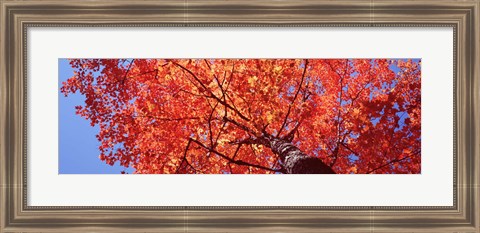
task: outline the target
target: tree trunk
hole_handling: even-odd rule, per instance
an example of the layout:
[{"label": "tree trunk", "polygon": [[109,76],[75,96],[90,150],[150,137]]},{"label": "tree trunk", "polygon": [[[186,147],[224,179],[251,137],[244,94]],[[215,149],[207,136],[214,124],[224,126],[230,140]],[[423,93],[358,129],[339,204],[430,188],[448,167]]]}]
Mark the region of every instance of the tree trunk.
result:
[{"label": "tree trunk", "polygon": [[286,173],[291,174],[335,174],[331,167],[325,164],[322,160],[317,157],[308,156],[304,153],[297,147],[290,142],[283,139],[274,138],[272,139],[267,139],[270,144],[265,146],[272,148],[270,149],[279,156],[282,162]]}]

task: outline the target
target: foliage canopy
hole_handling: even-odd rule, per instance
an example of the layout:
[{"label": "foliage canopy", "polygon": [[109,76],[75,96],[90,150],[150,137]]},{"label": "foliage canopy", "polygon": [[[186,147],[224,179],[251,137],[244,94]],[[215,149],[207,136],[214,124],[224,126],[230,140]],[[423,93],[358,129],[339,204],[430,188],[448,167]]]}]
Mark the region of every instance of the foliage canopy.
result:
[{"label": "foliage canopy", "polygon": [[76,113],[89,120],[92,126],[99,125],[100,159],[111,165],[118,161],[121,165],[134,168],[136,173],[318,173],[301,169],[297,158],[314,158],[318,161],[308,160],[310,164],[319,164],[338,173],[420,173],[421,135],[421,98],[420,61],[400,59],[391,60],[385,59],[73,59],[69,61],[76,73],[62,85],[61,92],[65,94],[80,93],[85,96],[85,106],[76,106]]}]

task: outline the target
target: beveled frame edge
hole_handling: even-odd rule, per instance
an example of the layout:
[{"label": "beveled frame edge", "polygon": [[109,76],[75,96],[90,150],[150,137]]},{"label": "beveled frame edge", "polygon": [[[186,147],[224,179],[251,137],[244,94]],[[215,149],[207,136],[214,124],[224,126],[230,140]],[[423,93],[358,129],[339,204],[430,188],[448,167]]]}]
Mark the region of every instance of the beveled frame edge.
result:
[{"label": "beveled frame edge", "polygon": [[[323,230],[328,231],[386,231],[459,232],[479,232],[479,126],[478,122],[479,110],[479,30],[479,1],[398,1],[392,2],[350,1],[331,2],[323,1],[276,2],[272,1],[234,1],[228,2],[198,1],[187,5],[183,2],[169,1],[161,2],[147,1],[110,3],[106,1],[85,2],[35,1],[1,1],[0,91],[2,111],[0,117],[0,164],[1,168],[0,217],[0,232],[41,231],[134,231],[155,231],[159,230],[178,231],[228,231],[251,232],[253,228],[265,231],[287,231],[306,232]],[[458,62],[456,89],[457,108],[458,152],[458,166],[460,166],[457,183],[458,197],[453,208],[352,208],[310,209],[294,208],[290,209],[282,208],[177,208],[170,209],[122,207],[116,208],[29,208],[25,203],[23,179],[25,172],[24,148],[25,112],[25,67],[26,63],[24,30],[27,25],[51,25],[60,22],[71,25],[78,24],[94,26],[137,25],[192,26],[258,26],[286,24],[291,26],[315,23],[324,26],[375,26],[399,24],[410,25],[453,25],[456,33],[458,53],[455,57]],[[113,214],[111,218],[104,218],[104,214]]]}]

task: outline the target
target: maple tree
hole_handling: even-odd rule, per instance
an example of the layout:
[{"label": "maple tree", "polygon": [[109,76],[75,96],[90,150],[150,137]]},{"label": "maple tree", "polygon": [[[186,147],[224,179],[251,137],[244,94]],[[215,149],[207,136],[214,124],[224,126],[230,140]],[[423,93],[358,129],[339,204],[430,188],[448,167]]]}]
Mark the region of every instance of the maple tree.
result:
[{"label": "maple tree", "polygon": [[421,137],[421,96],[420,61],[403,59],[71,59],[70,63],[75,72],[61,87],[61,92],[67,96],[72,93],[80,93],[85,96],[85,106],[76,106],[76,113],[89,120],[92,126],[98,125],[100,129],[97,138],[100,142],[100,159],[111,165],[117,162],[126,167],[133,167],[136,173],[208,173],[213,174],[236,173],[382,173],[420,173]]}]

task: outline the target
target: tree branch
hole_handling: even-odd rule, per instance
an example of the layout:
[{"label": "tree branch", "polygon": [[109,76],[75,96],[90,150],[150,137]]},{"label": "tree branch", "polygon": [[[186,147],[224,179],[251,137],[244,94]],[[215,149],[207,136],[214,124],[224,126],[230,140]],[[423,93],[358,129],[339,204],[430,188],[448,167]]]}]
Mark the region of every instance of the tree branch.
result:
[{"label": "tree branch", "polygon": [[255,132],[255,131],[244,125],[239,123],[234,120],[227,117],[223,117],[223,120],[227,122],[229,122],[233,124],[239,128],[245,131],[250,134],[258,137],[258,136]]},{"label": "tree branch", "polygon": [[173,64],[179,67],[189,73],[205,90],[209,92],[210,96],[217,100],[219,102],[223,105],[232,110],[237,114],[239,115],[239,117],[246,121],[250,121],[250,119],[245,116],[238,110],[230,105],[225,101],[224,101],[215,95],[209,88],[205,86],[202,82],[193,72],[181,65],[173,61],[172,62]]},{"label": "tree branch", "polygon": [[198,143],[197,144],[210,152],[211,152],[225,159],[229,162],[235,164],[240,165],[257,168],[274,172],[278,172],[278,171],[273,169],[256,164],[252,164],[244,161],[242,160],[236,160],[229,157],[213,149],[206,146],[198,140],[191,138],[192,142]]},{"label": "tree branch", "polygon": [[122,82],[122,85],[124,85],[124,81],[125,81],[130,70],[135,60],[136,59],[132,59],[132,61],[131,61],[127,70],[124,76],[124,77],[121,82]]},{"label": "tree branch", "polygon": [[213,133],[211,125],[212,118],[215,111],[219,103],[217,102],[214,107],[213,107],[208,119],[207,123],[208,123],[209,132],[209,136],[210,142],[212,148],[216,148],[215,147],[216,144],[214,144],[213,139]]},{"label": "tree branch", "polygon": [[398,158],[390,161],[374,169],[372,169],[365,174],[369,174],[386,166],[390,165],[394,163],[403,161],[404,160],[412,157],[413,155],[414,154],[407,156],[403,158],[399,159]]},{"label": "tree branch", "polygon": [[132,117],[139,118],[151,118],[156,120],[165,121],[173,121],[190,120],[198,120],[201,118],[197,117],[189,117],[171,118],[165,118],[152,116],[146,115],[137,115],[139,116],[134,116]]},{"label": "tree branch", "polygon": [[197,172],[197,171],[188,161],[186,157],[188,151],[191,143],[192,141],[190,138],[189,140],[186,147],[184,151],[184,155],[182,160],[181,162],[177,168],[175,172],[177,175],[179,170],[182,166],[183,162],[186,162],[188,166],[189,166],[193,169],[196,174]]},{"label": "tree branch", "polygon": [[291,103],[288,108],[287,113],[283,122],[277,134],[277,136],[281,136],[280,135],[285,126],[291,111],[291,107],[292,108],[297,97],[300,91],[306,74],[308,63],[308,59],[306,59],[305,62],[304,69],[302,74],[301,81],[297,90]]}]

